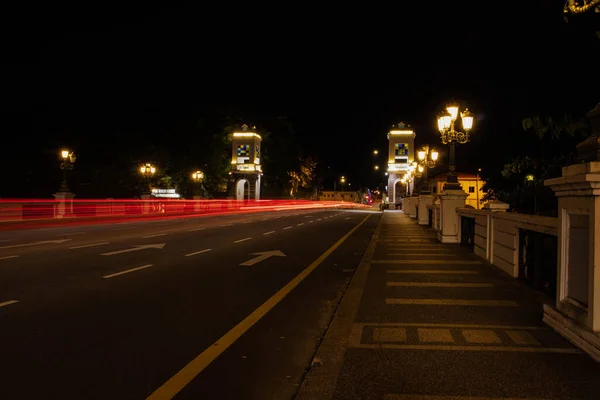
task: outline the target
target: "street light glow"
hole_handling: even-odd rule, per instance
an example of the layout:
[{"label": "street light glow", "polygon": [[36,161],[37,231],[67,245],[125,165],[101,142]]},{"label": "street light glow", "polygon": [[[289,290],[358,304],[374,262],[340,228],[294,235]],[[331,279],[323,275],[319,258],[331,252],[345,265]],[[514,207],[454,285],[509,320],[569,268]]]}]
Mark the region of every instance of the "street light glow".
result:
[{"label": "street light glow", "polygon": [[462,114],[461,112],[461,116],[463,127],[466,131],[472,129],[473,123],[473,116],[469,111],[467,108]]},{"label": "street light glow", "polygon": [[447,110],[451,117],[451,120],[454,121],[457,119],[459,107],[457,105],[453,104],[447,106]]},{"label": "street light glow", "polygon": [[150,164],[146,164],[140,168],[141,173],[144,174],[153,174],[156,172],[156,168],[152,165]]},{"label": "street light glow", "polygon": [[61,155],[63,159],[67,159],[69,156],[69,151],[67,150],[62,150],[61,153]]},{"label": "street light glow", "polygon": [[203,179],[203,172],[201,171],[196,171],[192,173],[192,178],[195,180],[199,180]]}]

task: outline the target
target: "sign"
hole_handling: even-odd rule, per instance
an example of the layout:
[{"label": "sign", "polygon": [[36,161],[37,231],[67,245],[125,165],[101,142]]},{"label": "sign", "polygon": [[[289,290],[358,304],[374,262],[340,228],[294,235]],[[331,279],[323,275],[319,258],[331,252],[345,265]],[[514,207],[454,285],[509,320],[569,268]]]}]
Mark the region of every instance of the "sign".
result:
[{"label": "sign", "polygon": [[180,198],[180,194],[176,193],[176,189],[161,189],[153,188],[151,191],[152,196],[162,198]]}]

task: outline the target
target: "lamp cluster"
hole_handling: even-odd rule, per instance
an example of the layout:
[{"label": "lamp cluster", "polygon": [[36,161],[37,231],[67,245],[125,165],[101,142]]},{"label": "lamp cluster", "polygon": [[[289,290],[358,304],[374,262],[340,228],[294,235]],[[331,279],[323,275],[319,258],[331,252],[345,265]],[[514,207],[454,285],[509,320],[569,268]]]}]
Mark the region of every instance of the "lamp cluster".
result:
[{"label": "lamp cluster", "polygon": [[455,105],[449,105],[445,111],[439,116],[437,121],[439,130],[441,135],[442,144],[448,144],[453,142],[457,142],[461,144],[467,143],[469,140],[469,132],[473,126],[473,116],[467,108],[460,114],[463,128],[465,132],[456,131],[454,125],[459,113],[459,107]]}]

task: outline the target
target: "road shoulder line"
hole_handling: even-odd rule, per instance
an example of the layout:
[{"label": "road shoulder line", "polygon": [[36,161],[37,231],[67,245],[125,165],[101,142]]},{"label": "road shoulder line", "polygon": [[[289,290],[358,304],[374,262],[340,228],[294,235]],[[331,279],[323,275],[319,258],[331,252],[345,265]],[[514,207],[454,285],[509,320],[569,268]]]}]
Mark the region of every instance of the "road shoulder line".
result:
[{"label": "road shoulder line", "polygon": [[145,400],[163,400],[172,399],[228,348],[234,343],[247,331],[259,321],[280,302],[320,265],[356,231],[369,219],[369,214],[338,240],[315,260],[262,304],[210,346],[192,360],[162,385],[149,395]]},{"label": "road shoulder line", "polygon": [[[317,350],[309,368],[294,399],[299,400],[321,400],[333,398],[334,393],[350,340],[352,329],[363,294],[364,289],[370,269],[371,262],[374,256],[383,220],[382,216],[352,279],[338,307],[322,341]],[[323,359],[328,361],[322,365]]]}]

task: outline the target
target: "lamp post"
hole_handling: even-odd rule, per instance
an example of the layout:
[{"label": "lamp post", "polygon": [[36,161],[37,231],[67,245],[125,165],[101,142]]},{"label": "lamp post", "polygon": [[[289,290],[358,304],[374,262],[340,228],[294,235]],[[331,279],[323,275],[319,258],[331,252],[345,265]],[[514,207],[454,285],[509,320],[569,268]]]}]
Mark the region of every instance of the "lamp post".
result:
[{"label": "lamp post", "polygon": [[415,172],[417,177],[424,176],[424,180],[420,190],[421,193],[430,192],[429,187],[426,187],[427,179],[428,176],[427,171],[429,168],[433,168],[436,164],[439,156],[439,153],[434,149],[430,149],[430,145],[424,145],[421,150],[420,149],[417,153],[418,162],[417,160],[417,168]]},{"label": "lamp post", "polygon": [[458,180],[456,172],[455,157],[455,148],[457,143],[462,144],[469,142],[469,132],[473,126],[473,115],[466,109],[461,114],[462,124],[465,132],[455,131],[455,122],[459,113],[459,106],[451,104],[447,107],[445,112],[438,118],[438,126],[441,136],[441,140],[443,144],[449,144],[450,149],[449,160],[449,170],[443,190],[463,190]]},{"label": "lamp post", "polygon": [[479,184],[480,174],[482,170],[483,169],[479,168],[478,169],[476,176],[476,195],[477,207],[475,208],[479,209],[480,208],[479,197]]},{"label": "lamp post", "polygon": [[67,171],[74,169],[74,164],[76,160],[76,157],[73,152],[71,152],[68,150],[62,150],[60,154],[62,159],[60,167],[63,172],[63,180],[60,187],[60,192],[70,192],[67,184]]},{"label": "lamp post", "polygon": [[140,171],[145,180],[147,188],[147,190],[145,194],[150,194],[150,184],[149,186],[150,177],[154,175],[156,172],[156,167],[149,163],[147,163],[141,167]]},{"label": "lamp post", "polygon": [[342,193],[341,198],[342,196],[342,203],[344,200],[344,185],[346,181],[346,180],[345,176],[341,176],[340,181],[340,183],[342,187]]},{"label": "lamp post", "polygon": [[204,176],[203,172],[199,170],[198,170],[192,173],[192,179],[196,182],[198,183],[198,195],[201,196],[202,194],[202,183]]}]

